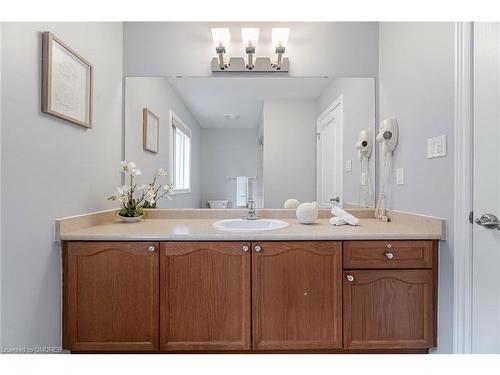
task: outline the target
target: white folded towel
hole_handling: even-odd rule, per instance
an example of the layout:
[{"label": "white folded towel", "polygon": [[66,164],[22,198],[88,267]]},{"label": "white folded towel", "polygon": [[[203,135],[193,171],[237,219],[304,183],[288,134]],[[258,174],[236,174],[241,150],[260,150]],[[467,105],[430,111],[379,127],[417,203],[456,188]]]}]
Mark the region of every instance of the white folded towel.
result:
[{"label": "white folded towel", "polygon": [[236,179],[236,206],[242,207],[246,207],[247,205],[248,187],[248,177],[246,176],[237,176]]},{"label": "white folded towel", "polygon": [[336,206],[332,208],[331,213],[336,216],[339,217],[351,225],[357,225],[359,221],[359,219],[340,208]]},{"label": "white folded towel", "polygon": [[346,225],[348,223],[345,220],[339,217],[334,217],[330,218],[330,224],[333,225],[338,226],[342,225]]}]

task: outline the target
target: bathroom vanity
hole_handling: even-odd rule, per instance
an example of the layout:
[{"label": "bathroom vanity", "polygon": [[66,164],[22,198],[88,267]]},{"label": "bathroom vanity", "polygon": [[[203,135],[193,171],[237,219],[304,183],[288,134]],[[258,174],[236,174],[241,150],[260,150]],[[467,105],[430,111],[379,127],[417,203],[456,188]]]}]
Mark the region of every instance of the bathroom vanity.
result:
[{"label": "bathroom vanity", "polygon": [[323,217],[315,225],[305,226],[289,218],[290,228],[262,233],[234,233],[217,231],[211,227],[212,218],[189,219],[176,217],[149,219],[137,224],[113,222],[108,212],[100,216],[71,218],[59,222],[59,235],[62,240],[63,258],[63,347],[74,352],[413,352],[426,352],[437,344],[437,280],[438,240],[443,238],[443,223],[437,219],[406,220],[382,223],[368,217],[361,220],[359,227],[331,227]]}]

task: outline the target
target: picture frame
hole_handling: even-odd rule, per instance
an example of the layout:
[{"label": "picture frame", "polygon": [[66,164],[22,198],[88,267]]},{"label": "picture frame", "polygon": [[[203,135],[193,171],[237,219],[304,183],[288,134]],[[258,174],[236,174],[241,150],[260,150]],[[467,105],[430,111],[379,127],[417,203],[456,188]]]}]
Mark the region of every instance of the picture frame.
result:
[{"label": "picture frame", "polygon": [[50,32],[43,32],[42,39],[42,112],[49,114],[86,128],[93,128],[93,92],[94,66]]},{"label": "picture frame", "polygon": [[150,152],[157,154],[159,151],[159,117],[147,108],[143,108],[143,149]]}]

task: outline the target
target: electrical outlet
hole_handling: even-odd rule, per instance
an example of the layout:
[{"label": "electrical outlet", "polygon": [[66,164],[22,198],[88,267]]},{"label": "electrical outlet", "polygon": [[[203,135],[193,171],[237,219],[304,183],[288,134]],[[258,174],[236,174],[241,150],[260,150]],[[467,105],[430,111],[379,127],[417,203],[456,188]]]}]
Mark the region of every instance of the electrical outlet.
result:
[{"label": "electrical outlet", "polygon": [[429,138],[427,142],[427,157],[429,158],[433,158],[442,157],[447,155],[447,140],[446,135],[442,135],[437,137],[431,138]]},{"label": "electrical outlet", "polygon": [[350,172],[352,169],[352,160],[346,160],[345,163],[345,170],[346,172]]},{"label": "electrical outlet", "polygon": [[403,168],[399,168],[397,169],[396,170],[396,184],[399,185],[404,185],[404,170]]}]

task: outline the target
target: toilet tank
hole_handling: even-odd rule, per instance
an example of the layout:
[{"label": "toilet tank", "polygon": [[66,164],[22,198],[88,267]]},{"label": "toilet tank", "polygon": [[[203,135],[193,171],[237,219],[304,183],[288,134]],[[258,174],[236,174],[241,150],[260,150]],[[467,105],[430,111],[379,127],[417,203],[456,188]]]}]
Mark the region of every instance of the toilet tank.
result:
[{"label": "toilet tank", "polygon": [[224,209],[228,207],[228,200],[208,200],[209,206],[212,209]]}]

